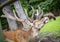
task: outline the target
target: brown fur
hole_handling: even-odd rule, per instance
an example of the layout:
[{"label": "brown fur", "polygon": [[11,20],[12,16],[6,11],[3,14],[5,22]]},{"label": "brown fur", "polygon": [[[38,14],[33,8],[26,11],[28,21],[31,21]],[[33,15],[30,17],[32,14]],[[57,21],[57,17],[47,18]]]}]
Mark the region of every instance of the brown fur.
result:
[{"label": "brown fur", "polygon": [[29,42],[27,41],[31,38],[32,34],[31,36],[32,31],[32,27],[28,32],[23,30],[19,30],[11,31],[4,31],[3,33],[4,37],[14,41],[15,42]]}]

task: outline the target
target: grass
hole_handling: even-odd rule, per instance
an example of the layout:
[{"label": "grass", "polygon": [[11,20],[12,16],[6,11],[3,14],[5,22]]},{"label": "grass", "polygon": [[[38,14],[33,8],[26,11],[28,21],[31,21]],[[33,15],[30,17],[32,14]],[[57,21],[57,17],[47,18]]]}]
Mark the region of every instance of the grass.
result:
[{"label": "grass", "polygon": [[[55,20],[51,19],[40,31],[40,35],[43,34],[44,36],[47,35],[45,36],[49,36],[49,32],[51,35],[52,33],[54,37],[59,37],[60,35],[59,31],[60,33],[60,16],[55,18],[57,19]],[[44,35],[44,34],[45,34],[46,35]]]}]

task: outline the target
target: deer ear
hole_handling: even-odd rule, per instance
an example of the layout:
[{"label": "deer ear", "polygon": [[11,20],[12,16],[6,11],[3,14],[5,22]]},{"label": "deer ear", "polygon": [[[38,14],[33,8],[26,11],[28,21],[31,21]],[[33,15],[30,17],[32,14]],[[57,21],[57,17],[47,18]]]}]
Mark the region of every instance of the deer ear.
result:
[{"label": "deer ear", "polygon": [[45,17],[49,17],[49,19],[54,18],[52,19],[56,20],[56,16],[55,18],[54,14],[50,13],[48,13],[43,16]]},{"label": "deer ear", "polygon": [[57,17],[53,16],[53,19],[56,20],[56,18]]},{"label": "deer ear", "polygon": [[50,20],[52,17],[55,21],[56,19],[57,18],[53,15],[50,15],[48,16]]}]

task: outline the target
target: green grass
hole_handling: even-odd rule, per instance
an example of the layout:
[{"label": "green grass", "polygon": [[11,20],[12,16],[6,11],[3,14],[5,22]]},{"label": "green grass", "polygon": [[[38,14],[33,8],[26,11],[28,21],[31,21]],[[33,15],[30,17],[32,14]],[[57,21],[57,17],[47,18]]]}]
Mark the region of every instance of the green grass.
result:
[{"label": "green grass", "polygon": [[[49,36],[50,34],[53,34],[54,37],[59,37],[60,36],[60,16],[56,18],[56,20],[51,19],[50,21],[40,30],[40,36],[41,34],[45,36]],[[49,34],[49,33],[51,33]]]}]

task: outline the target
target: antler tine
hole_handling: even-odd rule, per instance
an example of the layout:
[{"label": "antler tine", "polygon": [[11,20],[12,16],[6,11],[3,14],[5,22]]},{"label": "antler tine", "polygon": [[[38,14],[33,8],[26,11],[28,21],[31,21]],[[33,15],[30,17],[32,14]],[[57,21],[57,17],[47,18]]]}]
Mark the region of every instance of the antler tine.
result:
[{"label": "antler tine", "polygon": [[17,20],[7,12],[6,9],[2,8],[4,9],[2,10],[4,14],[5,15],[0,16],[2,17],[5,17],[13,20]]},{"label": "antler tine", "polygon": [[31,22],[33,22],[34,16],[35,11],[34,10],[33,6],[29,5],[32,9],[33,11],[31,18],[28,17],[28,14],[26,9],[24,9],[28,20]]},{"label": "antler tine", "polygon": [[39,15],[38,10],[35,11],[37,12],[36,15],[38,16]]},{"label": "antler tine", "polygon": [[41,18],[43,15],[43,11],[39,5],[38,6],[38,20],[41,20]]},{"label": "antler tine", "polygon": [[28,16],[27,9],[24,9],[25,13],[28,19]]},{"label": "antler tine", "polygon": [[28,17],[27,9],[24,9],[28,20],[31,22],[32,22],[31,18]]},{"label": "antler tine", "polygon": [[25,13],[28,19],[31,20],[28,16],[27,9],[23,9],[25,10]]},{"label": "antler tine", "polygon": [[24,20],[20,18],[17,17],[15,11],[13,9],[14,17],[15,17],[17,21],[23,22]]},{"label": "antler tine", "polygon": [[34,16],[35,11],[33,7],[34,6],[31,6],[33,13],[32,12],[32,17],[31,18],[35,17]]},{"label": "antler tine", "polygon": [[23,19],[19,19],[16,15],[14,10],[13,9],[14,16],[10,15],[7,11],[7,10],[3,8],[3,10],[2,10],[4,14],[5,15],[0,16],[3,17],[5,17],[10,19],[22,22],[25,21]]},{"label": "antler tine", "polygon": [[38,14],[41,14],[42,13],[43,15],[43,11],[39,5],[38,6],[39,13],[40,12],[42,12]]}]

